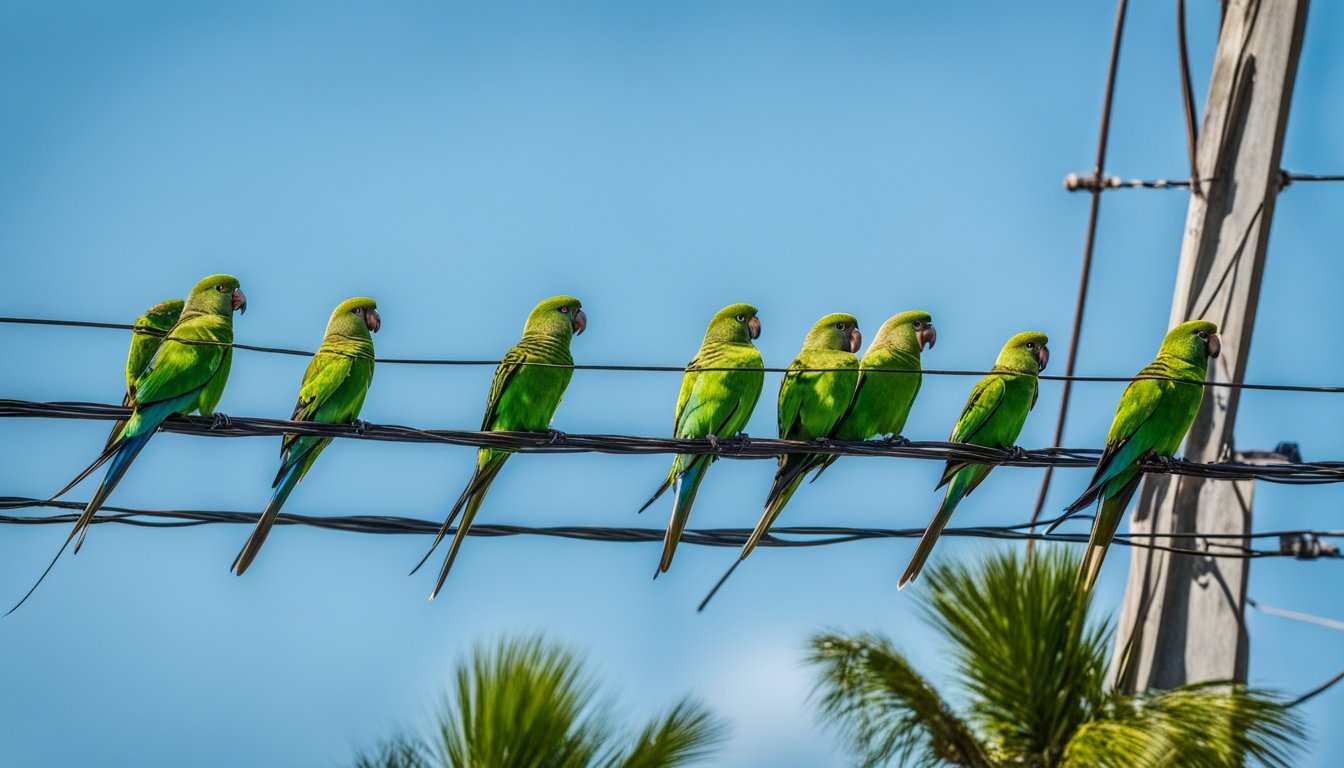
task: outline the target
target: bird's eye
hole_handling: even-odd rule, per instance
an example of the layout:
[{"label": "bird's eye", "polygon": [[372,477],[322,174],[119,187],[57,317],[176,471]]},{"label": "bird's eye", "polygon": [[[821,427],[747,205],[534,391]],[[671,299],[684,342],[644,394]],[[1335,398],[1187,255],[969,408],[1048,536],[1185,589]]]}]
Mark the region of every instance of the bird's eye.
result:
[{"label": "bird's eye", "polygon": [[364,309],[362,308],[356,308],[352,310],[352,312],[357,315],[363,315],[364,313]]},{"label": "bird's eye", "polygon": [[746,320],[746,316],[742,314],[738,314],[735,319],[739,322],[745,322]]},{"label": "bird's eye", "polygon": [[565,306],[563,306],[559,308],[559,310],[562,314],[568,314],[569,312],[569,307]]},{"label": "bird's eye", "polygon": [[223,284],[215,285],[215,290],[221,293],[229,292],[227,286]]},{"label": "bird's eye", "polygon": [[842,330],[842,332],[845,328],[845,323],[841,322],[835,324],[835,328],[838,330]]},{"label": "bird's eye", "polygon": [[913,329],[920,330],[923,326],[922,321],[916,320],[912,322]]},{"label": "bird's eye", "polygon": [[1200,339],[1204,340],[1208,340],[1208,334],[1203,331],[1197,331],[1196,334]]},{"label": "bird's eye", "polygon": [[1035,348],[1035,344],[1032,342],[1027,342],[1025,346],[1027,350],[1031,350]]}]

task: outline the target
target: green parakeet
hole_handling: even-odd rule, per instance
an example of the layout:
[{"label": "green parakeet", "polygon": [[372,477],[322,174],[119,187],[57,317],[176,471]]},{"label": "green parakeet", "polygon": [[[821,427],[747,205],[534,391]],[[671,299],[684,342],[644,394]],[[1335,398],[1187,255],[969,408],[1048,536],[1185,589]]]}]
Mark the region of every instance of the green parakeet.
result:
[{"label": "green parakeet", "polygon": [[[340,303],[330,317],[322,343],[306,369],[291,420],[343,424],[353,423],[358,417],[372,379],[374,370],[374,348],[371,334],[379,331],[381,320],[374,298],[356,297]],[[256,557],[285,501],[332,439],[285,434],[281,447],[281,465],[273,483],[273,494],[251,535],[233,563],[232,570],[240,577]]]},{"label": "green parakeet", "polygon": [[[682,439],[726,438],[740,433],[746,426],[762,391],[764,378],[762,357],[752,341],[760,336],[761,327],[756,308],[749,304],[733,304],[722,309],[711,318],[699,351],[688,364],[682,381],[675,413],[673,435]],[[717,458],[711,455],[677,454],[666,478],[650,499],[641,507],[640,512],[648,508],[670,487],[674,490],[673,509],[656,575],[668,570],[685,527],[699,486],[708,467]]]},{"label": "green parakeet", "polygon": [[[184,304],[183,299],[172,299],[152,306],[134,322],[132,338],[127,357],[126,372],[127,389],[122,404],[125,408],[131,406],[136,381],[149,365],[168,333],[180,317]],[[105,448],[110,448],[125,426],[126,421],[116,421],[110,431]]]},{"label": "green parakeet", "polygon": [[[1013,336],[1003,348],[992,371],[975,386],[948,441],[1001,449],[1013,446],[1038,395],[1038,374],[1046,368],[1049,356],[1046,335],[1039,332],[1027,332]],[[900,587],[917,577],[932,551],[940,534],[959,502],[979,485],[992,469],[991,465],[949,460],[938,486],[948,485],[943,501],[925,532],[906,570],[898,582]]]},{"label": "green parakeet", "polygon": [[[937,336],[931,316],[924,311],[906,311],[889,318],[880,328],[860,362],[860,373],[855,393],[849,407],[832,432],[831,438],[848,441],[866,440],[883,435],[893,437],[900,436],[921,386],[921,373],[892,373],[883,371],[920,371],[922,349],[934,347]],[[839,457],[833,454],[824,456],[819,474]]]},{"label": "green parakeet", "polygon": [[1217,357],[1221,349],[1216,324],[1206,321],[1191,321],[1176,326],[1165,336],[1155,360],[1137,374],[1139,378],[1129,384],[1122,396],[1095,474],[1084,493],[1066,509],[1071,515],[1099,500],[1099,506],[1080,571],[1080,581],[1084,590],[1091,590],[1122,515],[1143,477],[1137,462],[1152,456],[1171,457],[1179,447],[1198,412],[1203,396],[1208,360]]},{"label": "green parakeet", "polygon": [[[495,372],[481,427],[481,431],[546,432],[573,373],[570,346],[571,338],[584,332],[587,321],[579,300],[571,296],[555,296],[539,303],[527,317],[521,340],[505,354]],[[442,525],[429,551],[412,572],[418,569],[435,549],[459,513],[463,515],[430,596],[431,601],[438,594],[491,483],[513,450],[481,447],[474,474]]]},{"label": "green parakeet", "polygon": [[[780,439],[807,441],[830,436],[850,405],[859,381],[859,362],[855,355],[861,346],[862,339],[857,320],[852,314],[834,313],[822,317],[808,333],[799,353],[782,379],[778,397],[778,426]],[[744,546],[738,560],[746,559],[789,501],[808,471],[821,465],[825,455],[813,454],[783,454],[779,458],[773,484],[767,495],[763,515]]]},{"label": "green parakeet", "polygon": [[105,462],[111,462],[102,481],[52,562],[34,585],[34,590],[72,540],[75,544],[74,552],[78,552],[93,516],[114,489],[132,462],[167,417],[176,414],[187,414],[195,411],[210,416],[221,398],[230,368],[233,336],[232,312],[246,310],[246,298],[234,276],[219,273],[203,279],[191,290],[178,321],[163,342],[149,367],[137,378],[133,389],[132,414],[112,445],[57,496],[62,494]]}]

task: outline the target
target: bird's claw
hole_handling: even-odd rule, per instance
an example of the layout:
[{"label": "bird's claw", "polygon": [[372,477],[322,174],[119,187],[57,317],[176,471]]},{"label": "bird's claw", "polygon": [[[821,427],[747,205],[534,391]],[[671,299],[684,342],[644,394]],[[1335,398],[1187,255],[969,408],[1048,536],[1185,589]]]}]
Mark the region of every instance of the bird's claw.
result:
[{"label": "bird's claw", "polygon": [[547,444],[554,444],[565,441],[567,438],[567,434],[562,431],[552,428],[548,428],[547,433]]},{"label": "bird's claw", "polygon": [[909,439],[899,434],[890,434],[885,437],[883,441],[888,444],[895,446],[908,446],[911,442]]},{"label": "bird's claw", "polygon": [[715,454],[721,452],[721,445],[716,435],[710,434],[705,437]]},{"label": "bird's claw", "polygon": [[360,419],[356,419],[351,423],[354,429],[354,433],[358,436],[363,437],[372,425],[370,422]]},{"label": "bird's claw", "polygon": [[1150,458],[1152,462],[1161,472],[1171,472],[1175,465],[1175,461],[1171,456],[1155,455]]},{"label": "bird's claw", "polygon": [[1025,461],[1030,460],[1031,457],[1027,451],[1019,446],[1013,445],[1007,449],[1011,460],[1016,461]]},{"label": "bird's claw", "polygon": [[233,426],[231,419],[227,414],[220,412],[213,412],[212,417],[211,430],[220,430],[231,429]]},{"label": "bird's claw", "polygon": [[736,454],[740,456],[748,446],[751,439],[749,435],[743,432],[740,432],[735,436],[738,441]]}]

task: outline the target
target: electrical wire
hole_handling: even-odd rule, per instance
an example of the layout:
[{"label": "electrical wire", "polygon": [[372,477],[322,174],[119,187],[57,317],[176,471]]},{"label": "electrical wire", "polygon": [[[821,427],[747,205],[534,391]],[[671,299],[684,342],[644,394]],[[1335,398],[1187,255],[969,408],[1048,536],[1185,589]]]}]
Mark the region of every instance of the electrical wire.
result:
[{"label": "electrical wire", "polygon": [[[1225,534],[1119,534],[1115,540],[1119,544],[1215,558],[1254,559],[1270,557],[1300,558],[1281,549],[1254,548],[1232,541],[1282,537],[1288,533],[1327,536],[1344,535],[1344,531],[1268,531],[1245,536]],[[105,506],[93,522],[160,528],[189,527],[208,524],[256,524],[260,513],[213,510],[154,510],[120,506]],[[437,534],[441,524],[436,521],[392,515],[306,515],[282,512],[275,522],[280,525],[300,525],[365,534]],[[492,537],[530,535],[596,541],[661,542],[665,534],[664,528],[593,526],[532,526],[481,524],[470,527],[469,536]],[[919,538],[925,528],[862,528],[827,526],[776,527],[761,540],[761,545],[775,547],[811,547],[878,539]],[[0,497],[0,510],[51,508],[71,511],[49,515],[0,515],[0,524],[23,525],[73,524],[86,503],[10,496]],[[1027,524],[949,528],[943,535],[990,539],[1085,543],[1089,535],[1064,533],[1038,534],[1023,530],[1031,526]],[[687,529],[681,542],[718,547],[741,547],[752,533],[752,528]],[[1156,543],[1160,540],[1188,542],[1186,546]]]},{"label": "electrical wire", "polygon": [[[542,433],[433,429],[367,423],[339,424],[216,414],[211,417],[171,416],[160,429],[181,434],[217,437],[275,436],[290,435],[497,448],[530,453],[597,453],[627,455],[670,454],[710,454],[729,459],[774,459],[783,454],[827,454],[841,456],[897,457],[1027,467],[1093,467],[1102,453],[1096,449],[1048,448],[1029,450],[1014,447],[1006,450],[968,444],[937,441],[878,440],[856,441],[826,440],[803,441],[741,436],[719,439],[690,439],[602,434],[570,434],[557,431]],[[1161,457],[1140,461],[1143,472],[1226,480],[1256,480],[1285,484],[1323,484],[1344,482],[1344,461],[1252,463],[1230,461],[1205,464]],[[0,418],[42,418],[116,420],[128,418],[132,409],[117,405],[70,402],[43,403],[0,398]]]},{"label": "electrical wire", "polygon": [[[1263,391],[1344,394],[1344,385],[1296,385],[1206,381],[1203,386],[1211,387]],[[0,323],[126,330],[161,336],[166,333],[147,329],[135,329],[131,324],[15,317],[0,317]],[[518,365],[598,371],[685,373],[687,366],[659,365],[565,364],[525,362]],[[400,358],[375,358],[376,363],[387,365],[497,366],[500,360],[471,359]],[[1097,383],[1128,383],[1138,380],[1159,380],[1180,381],[1176,378],[1161,376],[1131,376],[1053,375],[1043,374],[1036,378],[1042,381]],[[311,357],[315,352],[295,349],[204,340],[180,340],[181,343],[231,347],[249,351],[296,356]],[[933,376],[966,376],[983,377],[996,372],[983,370],[869,368],[874,373],[906,374],[915,373]],[[696,371],[737,371],[739,368],[697,367]],[[789,368],[765,367],[760,370],[769,373],[787,373]],[[816,372],[853,370],[812,368]]]}]

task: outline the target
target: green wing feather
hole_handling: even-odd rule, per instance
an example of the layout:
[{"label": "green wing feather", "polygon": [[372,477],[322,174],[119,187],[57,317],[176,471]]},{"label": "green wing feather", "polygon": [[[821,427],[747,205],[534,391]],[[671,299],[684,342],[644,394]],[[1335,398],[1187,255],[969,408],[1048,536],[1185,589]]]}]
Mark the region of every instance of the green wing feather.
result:
[{"label": "green wing feather", "polygon": [[[986,377],[976,384],[949,438],[949,442],[980,444],[987,444],[976,440],[1003,404],[1007,390],[1005,377],[992,375]],[[949,461],[937,487],[940,488],[950,482],[957,471],[970,463],[965,461]]]},{"label": "green wing feather", "polygon": [[[216,389],[222,392],[224,381],[227,377],[231,348],[226,345],[232,342],[232,330],[230,318],[211,315],[197,315],[182,321],[160,347],[157,357],[147,372],[136,382],[135,399],[138,407],[179,397],[195,390],[204,393],[208,385],[220,374]],[[214,396],[212,406],[218,402],[218,396]]]}]

